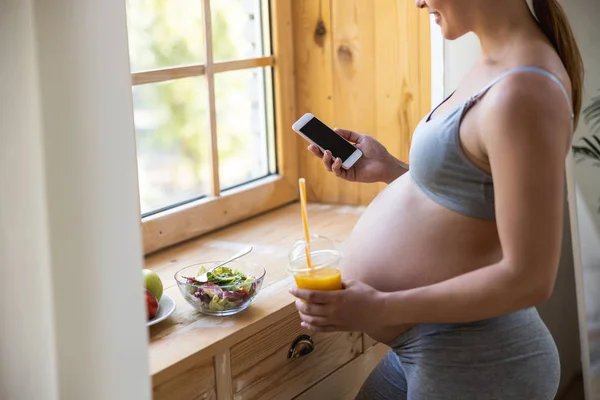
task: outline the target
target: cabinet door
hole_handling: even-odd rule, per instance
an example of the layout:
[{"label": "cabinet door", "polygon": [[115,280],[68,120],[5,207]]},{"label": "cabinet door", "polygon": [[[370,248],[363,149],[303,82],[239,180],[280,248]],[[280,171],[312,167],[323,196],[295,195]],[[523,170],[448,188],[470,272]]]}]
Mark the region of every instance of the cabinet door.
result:
[{"label": "cabinet door", "polygon": [[381,344],[377,344],[365,353],[341,368],[294,399],[295,400],[320,400],[324,399],[331,400],[353,400],[360,389],[363,383],[371,372],[387,352],[389,348]]},{"label": "cabinet door", "polygon": [[[313,334],[301,328],[298,313],[294,313],[231,348],[231,364],[234,398],[247,400],[258,399],[262,400],[273,399],[289,400],[294,397],[355,358],[362,353],[362,335],[358,333],[339,333]],[[287,358],[291,347],[301,335],[306,335],[305,339],[294,348],[298,349],[313,342],[313,351],[294,359]]]},{"label": "cabinet door", "polygon": [[153,378],[153,400],[216,400],[214,364],[212,356],[211,358],[202,360],[188,360],[175,367],[162,372]]}]

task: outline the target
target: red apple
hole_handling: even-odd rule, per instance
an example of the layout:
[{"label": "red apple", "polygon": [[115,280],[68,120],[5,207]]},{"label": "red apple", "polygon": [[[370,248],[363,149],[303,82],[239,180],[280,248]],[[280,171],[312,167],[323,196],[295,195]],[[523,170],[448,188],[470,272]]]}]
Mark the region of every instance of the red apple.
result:
[{"label": "red apple", "polygon": [[145,296],[146,302],[146,306],[148,314],[148,320],[150,320],[154,318],[157,314],[159,305],[157,300],[155,296],[148,289],[144,289]]}]

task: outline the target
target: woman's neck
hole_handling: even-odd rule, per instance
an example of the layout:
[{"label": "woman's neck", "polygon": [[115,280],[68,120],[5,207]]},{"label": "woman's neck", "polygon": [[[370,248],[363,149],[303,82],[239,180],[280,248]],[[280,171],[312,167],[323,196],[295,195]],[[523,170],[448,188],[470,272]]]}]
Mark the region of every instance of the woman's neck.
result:
[{"label": "woman's neck", "polygon": [[499,62],[505,59],[508,48],[513,48],[514,44],[520,42],[525,38],[537,37],[542,34],[535,20],[532,16],[526,3],[524,0],[504,0],[500,2],[492,1],[486,3],[486,9],[480,15],[475,22],[473,30],[480,40],[483,58],[490,62]]}]

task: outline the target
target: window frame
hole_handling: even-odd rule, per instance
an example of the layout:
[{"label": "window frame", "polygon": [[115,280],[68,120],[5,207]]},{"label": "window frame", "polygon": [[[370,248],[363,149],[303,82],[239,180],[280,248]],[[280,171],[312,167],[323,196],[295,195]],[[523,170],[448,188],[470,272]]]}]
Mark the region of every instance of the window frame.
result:
[{"label": "window frame", "polygon": [[[298,199],[297,184],[299,174],[296,136],[291,130],[295,115],[295,94],[292,16],[292,0],[266,0],[270,8],[271,47],[272,55],[247,59],[213,63],[211,13],[211,0],[200,0],[203,5],[203,24],[206,40],[206,58],[203,64],[175,67],[132,73],[131,78],[132,86],[160,82],[188,77],[205,76],[207,80],[210,132],[211,194],[201,199],[141,218],[141,225],[144,254],[149,254],[295,201]],[[219,181],[214,74],[228,71],[252,69],[257,67],[272,68],[274,99],[274,130],[277,173],[220,193]]]}]

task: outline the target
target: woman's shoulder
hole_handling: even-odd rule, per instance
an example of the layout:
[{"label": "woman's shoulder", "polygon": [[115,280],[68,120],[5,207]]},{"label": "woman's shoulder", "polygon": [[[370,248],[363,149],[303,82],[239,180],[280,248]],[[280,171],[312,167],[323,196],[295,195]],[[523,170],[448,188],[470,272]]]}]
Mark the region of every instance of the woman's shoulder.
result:
[{"label": "woman's shoulder", "polygon": [[570,80],[562,64],[558,65],[550,58],[538,57],[529,59],[509,70],[514,72],[508,74],[495,85],[487,94],[481,105],[483,110],[481,124],[489,128],[480,130],[484,136],[499,135],[514,141],[515,144],[521,141],[530,139],[541,140],[563,136],[566,144],[572,133],[572,108]]},{"label": "woman's shoulder", "polygon": [[522,54],[518,55],[508,67],[502,77],[486,95],[482,105],[487,110],[504,117],[508,117],[518,110],[524,110],[532,117],[545,115],[546,119],[551,118],[548,113],[557,113],[557,119],[562,120],[561,116],[571,118],[572,101],[571,83],[567,71],[556,53],[544,46],[532,46],[523,50]]},{"label": "woman's shoulder", "polygon": [[[523,44],[517,48],[511,62],[511,68],[516,69],[522,66],[529,66],[539,70],[545,71],[555,77],[566,90],[569,95],[571,94],[571,82],[568,74],[559,56],[549,43],[538,41],[531,41],[533,42]],[[535,85],[540,87],[540,90],[544,90],[544,87],[548,86],[553,89],[557,82],[553,82],[552,78],[548,79],[542,79],[537,82],[531,79],[531,74],[516,74],[512,77],[516,84],[526,84],[530,82]],[[545,78],[550,78],[547,74]]]}]

